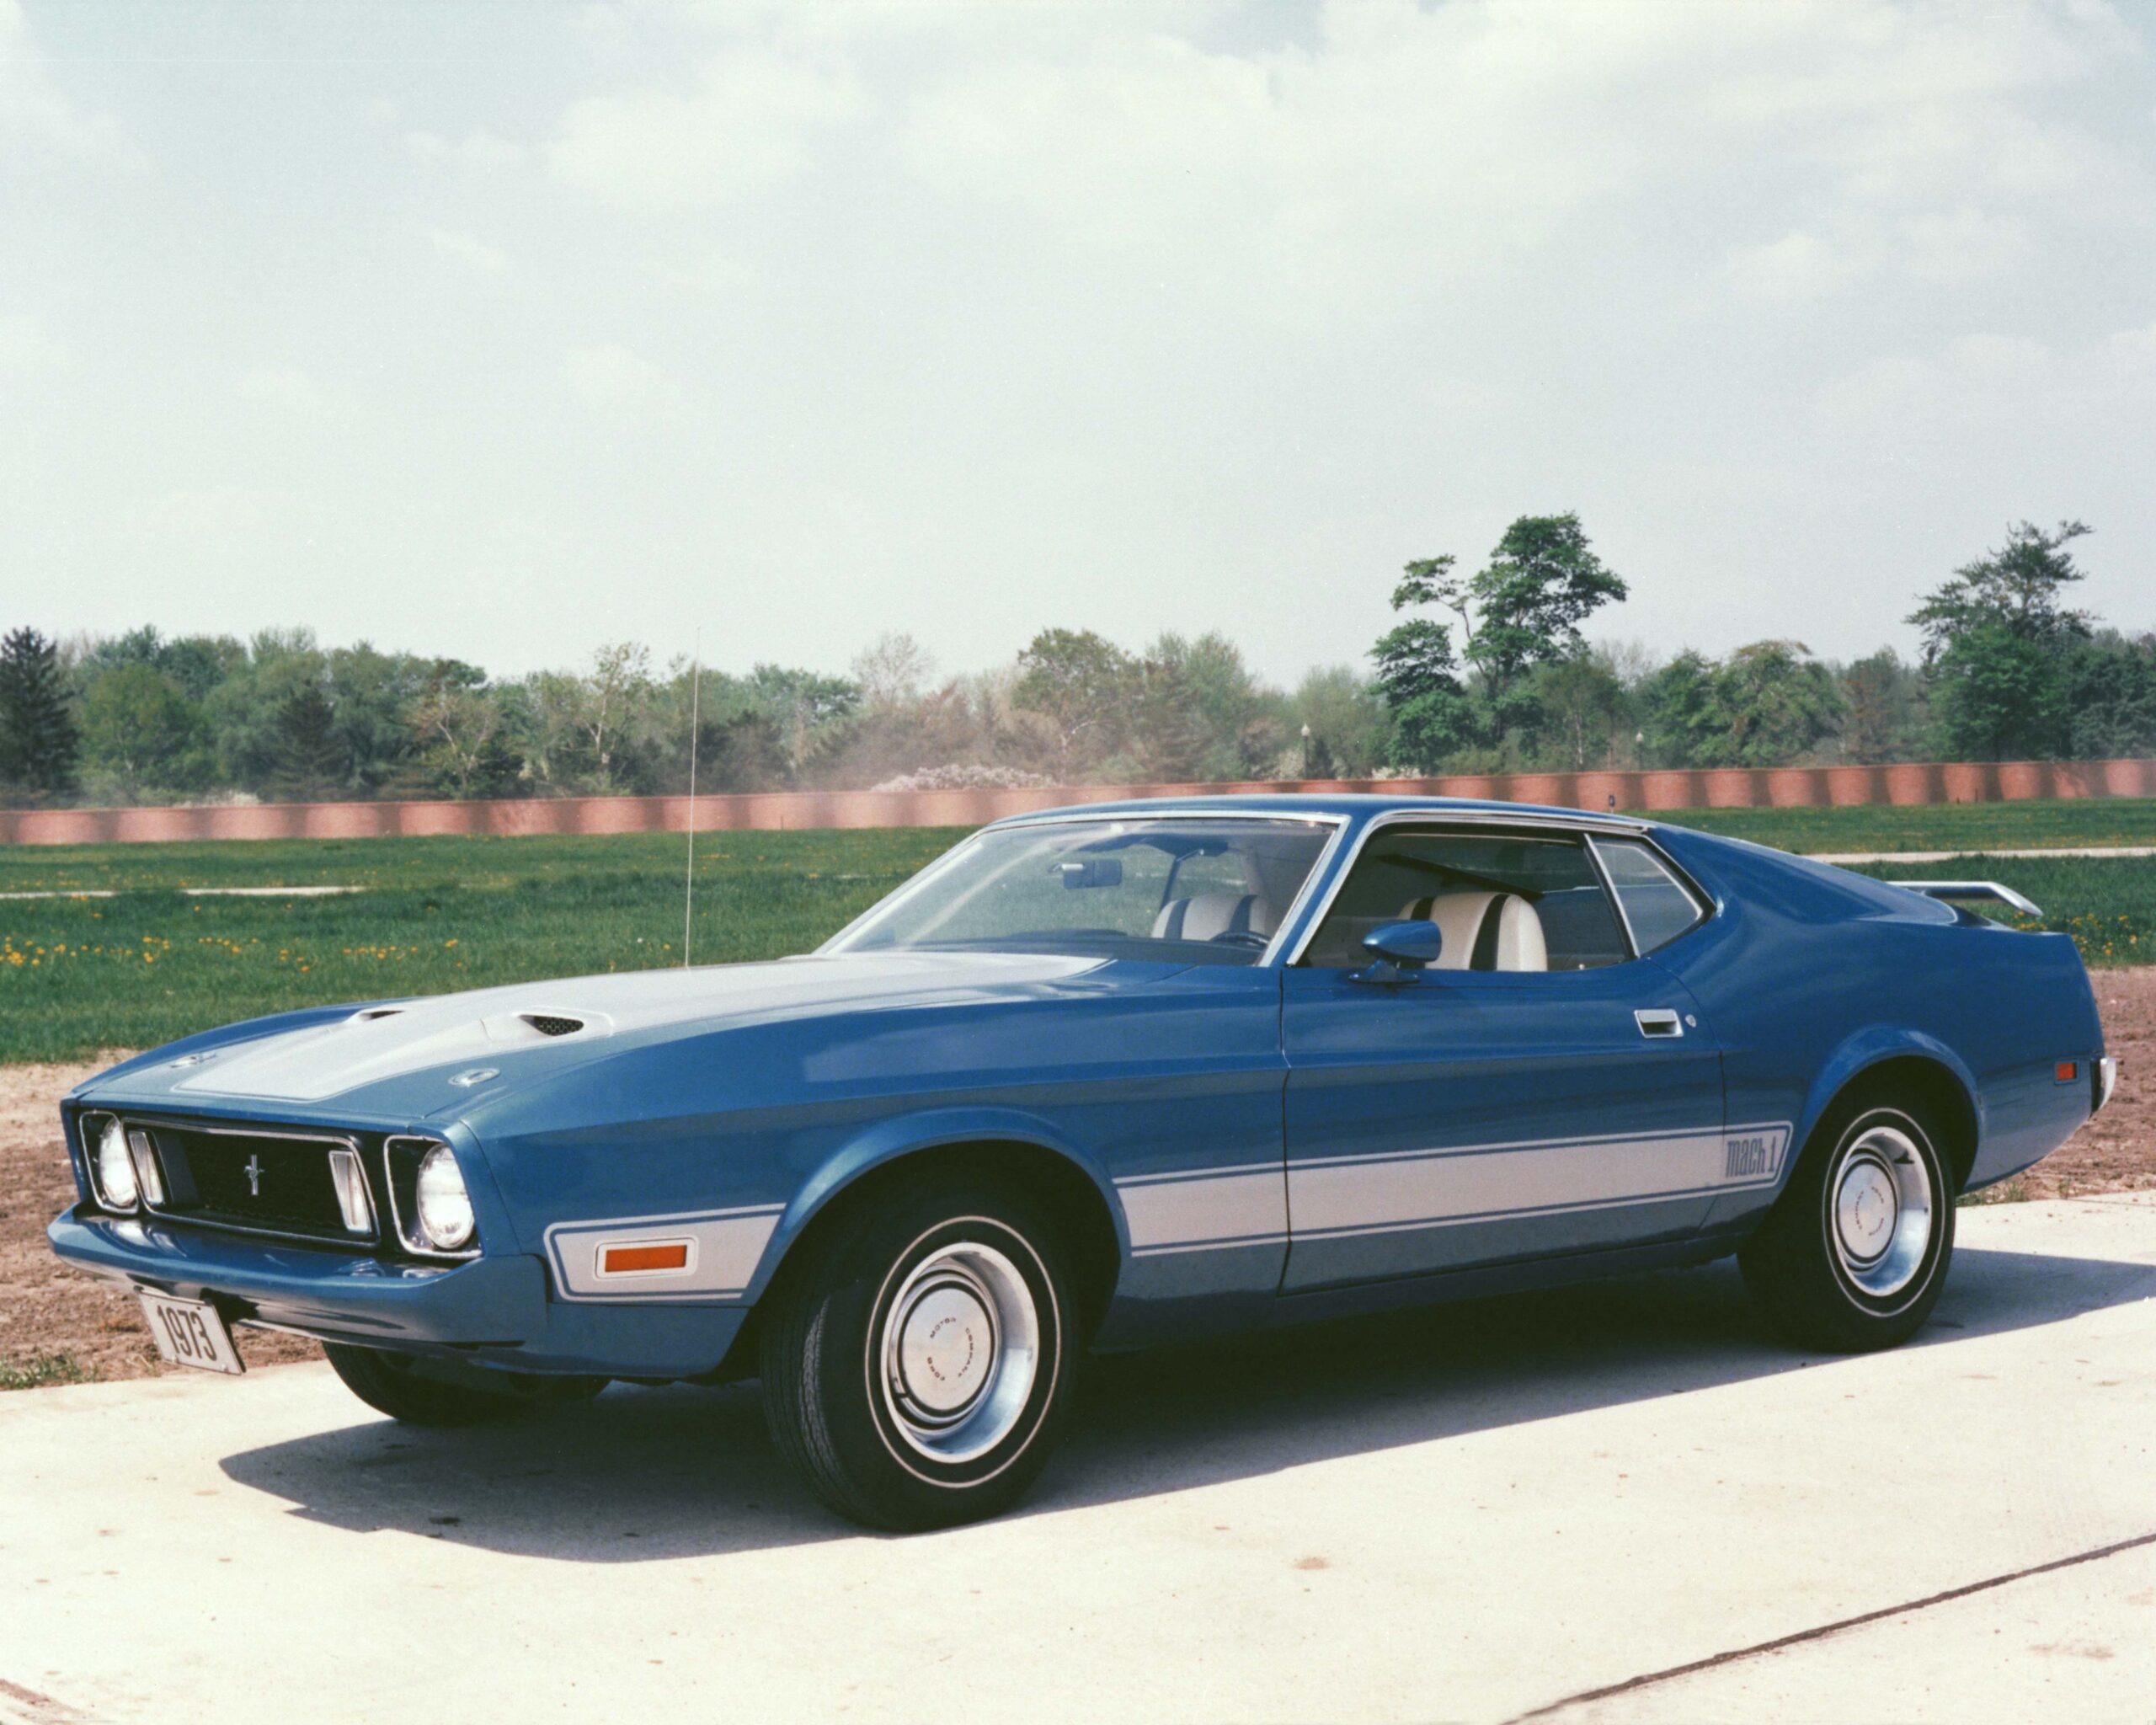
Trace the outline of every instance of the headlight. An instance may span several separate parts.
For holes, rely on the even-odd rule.
[[[139,1194],[136,1176],[124,1128],[117,1118],[109,1118],[100,1134],[95,1150],[95,1183],[101,1202],[106,1209],[124,1211],[136,1209]]]
[[[438,1146],[425,1155],[419,1167],[415,1188],[415,1205],[419,1231],[426,1244],[437,1251],[456,1251],[467,1245],[474,1234],[475,1220],[467,1188],[453,1155],[446,1146]]]

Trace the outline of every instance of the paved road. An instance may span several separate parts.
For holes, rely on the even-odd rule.
[[[1504,1720],[1554,1706],[1562,1719],[2156,1717],[2156,1195],[1965,1210],[1962,1256],[1937,1322],[1918,1346],[1867,1359],[1802,1359],[1757,1337],[1726,1268],[1105,1365],[1089,1386],[1081,1429],[1027,1512],[994,1525],[911,1541],[862,1536],[806,1506],[768,1453],[752,1392],[625,1390],[511,1432],[414,1434],[370,1416],[320,1367],[45,1391],[0,1397],[0,1719],[179,1722],[415,1717],[612,1720]]]
[[[1811,853],[1813,860],[1838,865],[1933,863],[1964,857],[2037,859],[2088,858],[2104,859],[2133,859],[2156,857],[2156,846],[2092,846],[2029,848],[1979,847],[1955,850]]]

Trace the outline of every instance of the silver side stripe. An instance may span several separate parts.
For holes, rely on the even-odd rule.
[[[1636,1134],[1609,1134],[1301,1159],[1283,1168],[1268,1163],[1128,1177],[1117,1182],[1128,1220],[1134,1256],[1279,1243],[1288,1238],[1290,1213],[1294,1240],[1331,1238],[1701,1199],[1772,1185],[1779,1176],[1793,1130],[1786,1122]]]
[[[1471,1146],[1379,1157],[1330,1159],[1290,1165],[1290,1204],[1296,1240],[1428,1227],[1703,1197],[1773,1183],[1791,1131],[1785,1123],[1737,1128]]]
[[[636,1300],[660,1303],[739,1297],[750,1280],[784,1210],[774,1204],[696,1213],[557,1224],[546,1230],[545,1242],[561,1298],[574,1300]],[[606,1249],[685,1243],[689,1247],[682,1268],[607,1274],[602,1267]]]
[[[1277,1162],[1129,1177],[1117,1181],[1135,1257],[1171,1251],[1206,1250],[1280,1242],[1287,1233],[1287,1189],[1284,1167]]]

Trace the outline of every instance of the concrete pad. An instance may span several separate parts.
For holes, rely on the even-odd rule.
[[[318,897],[366,892],[366,887],[339,884],[312,884],[291,887],[268,886],[184,887],[176,889],[184,895],[193,897]],[[152,888],[119,889],[77,889],[0,892],[0,900],[110,899],[133,894],[168,891],[173,889]]]
[[[414,1433],[371,1416],[322,1367],[38,1391],[0,1402],[0,1719],[203,1720],[437,1717],[1089,1720],[1506,1719],[1648,1679],[1569,1710],[1574,1717],[2023,1717],[2046,1706],[2079,1718],[2149,1717],[2156,1556],[2147,1545],[2016,1580],[2001,1578],[2156,1533],[2156,1194],[1964,1210],[1961,1252],[1935,1325],[1912,1347],[1867,1359],[1806,1359],[1759,1335],[1726,1267],[1096,1365],[1073,1438],[1027,1508],[997,1524],[910,1540],[862,1535],[808,1505],[770,1453],[753,1391],[614,1390],[592,1405],[485,1432]],[[1744,1652],[1871,1613],[1864,1625],[1766,1654]]]
[[[2088,846],[2021,848],[1978,847],[1951,850],[1806,853],[1813,860],[1839,866],[1870,864],[1935,863],[1963,857],[2036,859],[2086,858],[2104,859],[2134,859],[2156,857],[2156,846]]]

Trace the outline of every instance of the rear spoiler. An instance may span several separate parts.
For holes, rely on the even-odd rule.
[[[1999,883],[1986,881],[1908,880],[1888,883],[1940,900],[1990,900],[1999,902],[2017,913],[2039,920],[2044,916],[2040,907],[2022,895]]]

